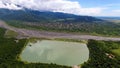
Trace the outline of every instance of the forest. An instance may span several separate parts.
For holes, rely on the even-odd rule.
[[[85,62],[82,66],[82,68],[120,68],[120,51],[119,48],[120,50],[120,42],[106,41],[101,41],[89,40],[88,43],[88,45],[87,45],[89,49],[90,53],[88,62]],[[119,52],[119,53],[115,52],[112,51],[115,50],[119,51]]]
[[[5,29],[0,28],[0,68],[70,68],[70,67],[53,64],[49,64],[37,63],[29,63],[20,61],[20,59],[19,55],[23,49],[27,41],[27,39],[22,39],[20,40],[13,38],[6,38],[4,37]],[[15,41],[17,40],[18,42]]]

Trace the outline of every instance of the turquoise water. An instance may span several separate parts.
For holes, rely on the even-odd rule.
[[[43,41],[38,41],[35,43],[33,43],[29,42],[28,44],[22,52],[21,56],[20,56],[23,62],[24,61],[35,63],[37,62],[37,63],[41,62],[39,63],[54,63],[56,64],[69,66],[78,65],[83,63],[88,60],[89,56],[89,51],[86,44],[82,43],[72,42],[56,41],[50,40],[41,40]]]

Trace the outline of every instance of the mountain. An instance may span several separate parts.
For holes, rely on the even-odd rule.
[[[73,23],[74,21],[74,23],[78,22],[76,23],[81,22],[85,22],[89,23],[94,22],[100,22],[104,20],[102,20],[94,17],[88,16],[82,16],[70,14],[63,13],[57,12],[42,11],[37,11],[28,9],[20,10],[14,10],[4,9],[0,9],[0,19],[7,20],[17,20],[21,21],[34,22],[60,22],[69,23]]]
[[[120,36],[120,25],[115,23],[114,23],[104,20],[94,17],[90,16],[84,16],[69,14],[57,12],[41,11],[29,10],[31,9],[17,10],[1,9],[0,10],[0,19],[4,20],[6,23],[12,26],[19,28],[33,29],[42,30],[50,31],[65,32],[73,32],[87,34],[98,35],[115,36]]]
[[[120,20],[120,17],[96,17],[100,19],[111,20]]]

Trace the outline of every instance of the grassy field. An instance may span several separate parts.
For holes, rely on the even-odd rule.
[[[119,56],[120,56],[120,48],[118,49],[116,49],[112,50],[113,53]]]
[[[11,30],[6,30],[5,37],[12,38],[10,37],[15,37],[19,34],[18,33]]]
[[[83,43],[87,43],[87,40],[80,40],[68,39],[58,38],[53,39],[56,40],[61,41],[74,42],[78,42]]]
[[[116,23],[120,23],[120,20],[111,20],[111,21]]]

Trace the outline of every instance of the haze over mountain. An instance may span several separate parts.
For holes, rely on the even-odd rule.
[[[0,9],[0,18],[4,20],[17,20],[21,21],[36,22],[52,22],[50,23],[55,22],[61,22],[68,23],[73,22],[71,23],[75,22],[74,23],[78,22],[76,23],[80,22],[78,23],[83,22],[88,22],[86,23],[95,22],[100,22],[103,20],[99,19],[98,19],[94,17],[88,16],[84,16],[69,14],[57,12],[43,11],[38,11],[27,9],[16,10],[4,9]]]

